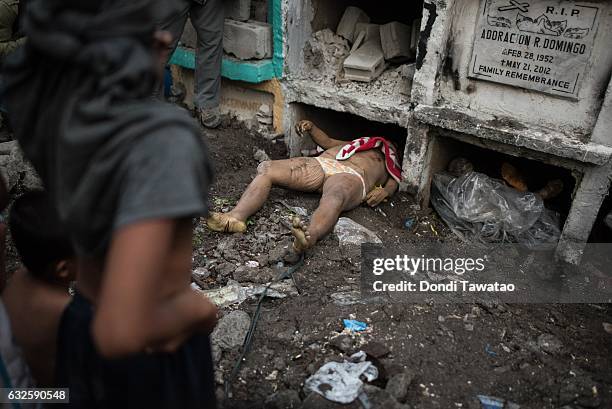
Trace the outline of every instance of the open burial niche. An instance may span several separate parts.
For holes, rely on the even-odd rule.
[[[572,204],[573,194],[579,174],[565,168],[467,143],[448,136],[436,135],[432,148],[429,173],[431,177],[431,204],[448,226],[459,235],[471,241],[500,242],[516,242],[534,246],[547,244],[556,245]]]
[[[297,123],[301,120],[309,120],[334,139],[350,141],[363,137],[381,136],[386,138],[394,143],[398,149],[399,160],[401,161],[406,141],[407,133],[406,129],[396,125],[371,121],[355,115],[311,106],[310,105],[294,103],[290,105],[293,112],[295,123]],[[306,156],[317,155],[316,146],[310,138],[305,138],[304,140],[300,139],[295,141],[301,156]],[[296,134],[293,138],[299,138]]]
[[[389,0],[374,2],[367,0],[342,0],[338,1],[312,0],[313,16],[311,23],[312,36],[304,38],[305,44],[294,44],[303,48],[304,61],[300,72],[294,74],[326,86],[333,85],[339,88],[363,93],[375,98],[384,98],[394,102],[409,100],[412,78],[414,74],[416,51],[420,30],[423,1],[399,2]]]

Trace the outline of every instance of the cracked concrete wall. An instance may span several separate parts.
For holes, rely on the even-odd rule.
[[[311,22],[314,17],[314,11],[310,0],[284,0],[282,8],[283,18],[283,29],[286,37],[284,44],[285,49],[284,53],[286,57],[285,62],[285,74],[290,75],[301,71],[304,66],[304,46],[312,34]]]
[[[611,77],[607,90],[605,98],[598,117],[597,122],[593,130],[592,141],[598,143],[608,146],[612,146],[612,79]]]
[[[465,0],[454,4],[448,8],[450,27],[447,40],[442,49],[446,54],[444,68],[440,74],[438,104],[478,111],[489,114],[511,117],[516,120],[561,131],[569,138],[574,138],[587,142],[597,119],[603,100],[603,92],[609,83],[612,66],[612,4],[603,0],[591,1],[601,3],[602,11],[598,31],[577,101],[501,84],[468,78],[468,73],[480,4],[479,0]]]

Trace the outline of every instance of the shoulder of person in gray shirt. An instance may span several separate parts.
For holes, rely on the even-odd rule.
[[[113,225],[113,231],[126,225],[147,219],[189,217],[203,215],[207,212],[207,193],[212,175],[208,163],[202,141],[187,129],[178,128],[171,134],[160,132],[146,136],[132,146],[131,152],[125,157],[120,174],[124,175],[121,185]]]

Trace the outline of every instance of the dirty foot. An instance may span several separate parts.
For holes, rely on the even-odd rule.
[[[293,228],[291,230],[293,235],[295,239],[293,244],[293,248],[294,252],[298,254],[302,253],[311,247],[310,240],[310,235],[307,224],[298,217],[294,217],[292,221]]]
[[[554,198],[558,196],[564,189],[564,185],[562,181],[558,179],[554,179],[556,180],[549,181],[545,187],[536,192],[536,195],[540,196],[544,200],[549,200]]]
[[[236,233],[242,233],[246,232],[246,226],[245,222],[239,220],[233,217],[228,214],[218,213],[212,212],[209,216],[207,220],[207,227],[211,230],[219,232]]]
[[[512,187],[521,192],[525,192],[529,190],[527,184],[519,170],[512,165],[506,162],[502,164],[501,170],[502,178]]]

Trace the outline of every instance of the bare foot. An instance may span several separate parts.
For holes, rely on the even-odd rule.
[[[310,234],[308,230],[308,225],[298,217],[294,217],[292,221],[293,228],[291,230],[293,235],[295,239],[293,244],[293,248],[294,252],[299,254],[302,253],[311,247],[310,238],[311,240]]]
[[[239,220],[233,217],[226,213],[216,213],[214,212],[209,214],[207,221],[207,227],[211,230],[219,232],[236,233],[242,233],[246,232],[246,226],[245,222]]]
[[[528,187],[526,182],[523,176],[519,170],[516,167],[506,162],[502,164],[501,170],[502,178],[511,186],[520,192],[524,192],[528,191]]]

